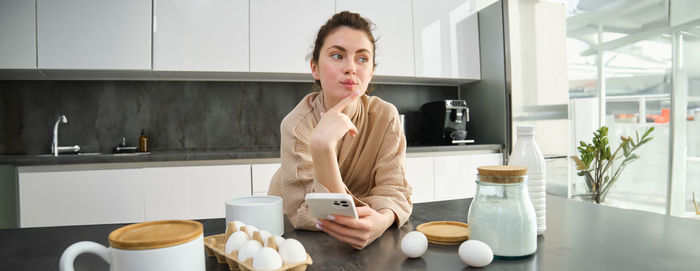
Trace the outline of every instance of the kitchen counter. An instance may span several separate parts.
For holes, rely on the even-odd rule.
[[[497,258],[483,270],[697,270],[700,263],[700,221],[622,209],[548,196],[547,222],[548,230],[538,238],[538,248],[536,254],[518,259]],[[471,198],[455,200],[416,204],[408,223],[400,228],[391,228],[372,244],[363,250],[357,251],[321,232],[295,231],[286,221],[284,237],[299,239],[314,260],[307,270],[457,270],[470,269],[460,261],[457,254],[458,246],[429,245],[428,251],[419,259],[408,259],[400,252],[400,242],[402,237],[421,223],[439,220],[451,220],[465,222]],[[125,224],[102,225],[76,226],[0,230],[0,262],[3,270],[56,270],[62,251],[71,244],[84,239],[107,244],[107,234]],[[108,270],[107,264],[94,254],[84,254],[75,261],[76,270]],[[205,236],[225,232],[224,218],[202,220]],[[218,264],[213,256],[206,259],[207,270],[229,270],[225,264]]]
[[[19,166],[55,165],[74,164],[117,163],[161,162],[184,161],[232,160],[231,159],[245,160],[262,159],[279,159],[279,147],[274,148],[257,148],[241,149],[184,151],[156,151],[144,154],[137,153],[125,154],[89,154],[85,155],[67,154],[62,154],[56,157],[49,154],[35,155],[0,155],[0,164],[5,164]],[[502,145],[498,144],[472,144],[470,145],[442,146],[409,146],[407,149],[407,156],[451,152],[501,152]]]

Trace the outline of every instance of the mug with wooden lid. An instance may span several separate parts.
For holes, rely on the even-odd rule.
[[[111,271],[182,270],[188,270],[201,271],[205,270],[205,260],[203,246],[203,226],[200,222],[185,220],[165,220],[140,223],[128,225],[115,230],[109,234],[108,240],[110,244],[109,248],[91,241],[82,241],[69,246],[63,253],[60,259],[59,266],[61,271],[72,271],[75,258],[82,253],[93,253],[99,256],[109,263]]]

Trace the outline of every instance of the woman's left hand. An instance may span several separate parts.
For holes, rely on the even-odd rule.
[[[336,215],[327,219],[319,219],[319,223],[316,224],[318,228],[340,241],[347,243],[357,249],[362,249],[373,242],[376,239],[381,236],[388,227],[394,223],[394,213],[388,209],[384,209],[377,211],[368,206],[357,207],[359,219],[340,215]]]

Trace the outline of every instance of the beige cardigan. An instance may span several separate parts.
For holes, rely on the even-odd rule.
[[[389,209],[394,212],[396,226],[401,226],[406,222],[412,211],[410,197],[412,190],[406,179],[404,163],[405,159],[406,141],[399,120],[398,112],[393,105],[376,97],[364,95],[359,98],[354,116],[350,117],[359,132],[355,138],[347,135],[339,142],[338,161],[340,172],[348,193],[354,197],[358,206],[368,205],[376,210]],[[272,178],[268,194],[283,197],[285,213],[294,227],[298,229],[315,230],[315,220],[311,215],[304,199],[306,192],[328,192],[314,177],[313,163],[309,145],[311,135],[320,118],[320,113],[326,111],[323,102],[323,95],[316,92],[307,95],[281,122],[281,167]]]

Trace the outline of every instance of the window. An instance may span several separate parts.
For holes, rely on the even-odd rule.
[[[700,196],[700,123],[696,119],[700,114],[700,14],[691,11],[700,9],[700,1],[684,0],[614,1],[570,0],[566,2],[567,16],[567,56],[569,80],[569,96],[572,109],[572,153],[576,153],[575,148],[581,140],[589,142],[595,129],[602,125],[608,125],[611,148],[616,148],[622,135],[634,135],[635,131],[642,131],[651,126],[655,127],[654,140],[639,149],[638,154],[641,158],[627,167],[608,195],[607,201],[610,205],[681,216],[695,215],[691,192],[696,192],[696,199]],[[571,183],[572,194],[583,193],[583,179],[573,179]]]

